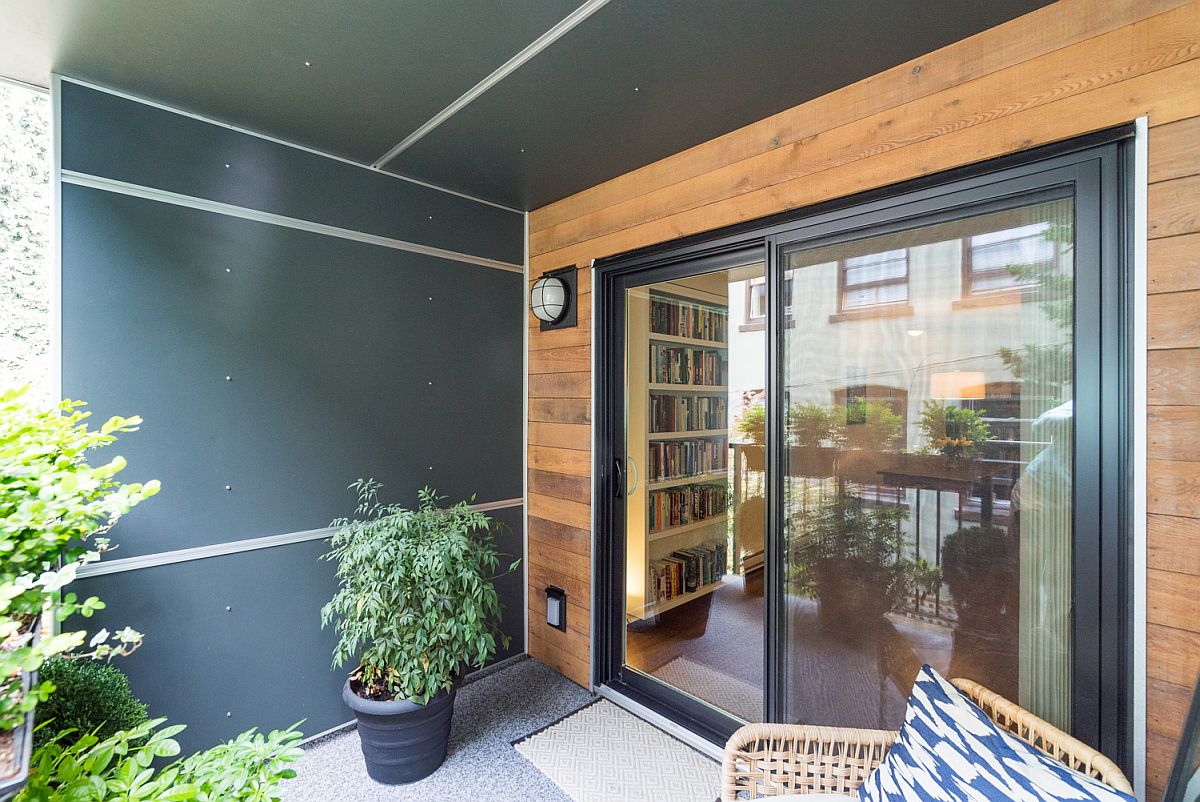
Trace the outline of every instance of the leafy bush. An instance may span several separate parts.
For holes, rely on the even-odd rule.
[[[835,408],[810,403],[791,405],[788,409],[788,428],[791,444],[800,447],[813,447],[828,443],[832,445],[840,444],[844,436],[843,428],[844,420]]]
[[[322,627],[332,623],[340,638],[334,654],[334,665],[339,668],[361,651],[359,667],[350,675],[360,697],[375,699],[403,698],[424,705],[441,690],[448,690],[464,665],[483,666],[495,652],[498,639],[507,646],[507,638],[499,632],[500,602],[492,581],[498,562],[489,518],[462,502],[443,510],[436,505],[441,498],[429,487],[420,491],[417,511],[378,502],[379,482],[361,479],[350,487],[358,490],[357,520],[337,519],[327,559],[336,562],[340,589],[322,611]]]
[[[765,434],[766,412],[765,405],[761,402],[747,406],[735,424],[735,430],[747,438],[750,443],[760,445],[765,444]]]
[[[16,798],[16,802],[244,802],[279,802],[274,790],[281,781],[295,777],[295,771],[287,767],[303,754],[297,745],[303,735],[295,727],[263,735],[252,729],[225,743],[157,769],[152,765],[156,759],[178,756],[181,747],[173,737],[186,728],[182,725],[160,727],[166,720],[161,717],[101,739],[96,733],[85,734],[69,745],[55,741],[42,746],[34,755],[29,782]]]
[[[35,671],[47,658],[82,646],[87,633],[81,631],[65,632],[34,641],[35,623],[44,610],[52,609],[60,622],[77,613],[87,618],[104,606],[95,596],[81,602],[74,594],[60,594],[82,565],[99,559],[111,544],[102,536],[124,513],[159,490],[158,482],[121,484],[114,478],[127,464],[118,456],[97,467],[87,463],[88,452],[113,443],[118,433],[137,431],[141,418],[112,417],[97,431],[89,430],[81,402],[65,401],[54,407],[38,409],[26,403],[24,388],[0,393],[0,644],[0,729],[13,729],[52,689],[48,682],[40,681],[23,695],[20,671]],[[130,652],[140,644],[141,635],[127,628],[113,634],[103,629],[90,639],[87,655],[102,658]]]
[[[42,667],[38,678],[53,684],[54,689],[49,698],[37,707],[37,718],[40,726],[35,735],[35,745],[40,746],[56,738],[64,746],[74,743],[85,733],[91,732],[102,738],[107,738],[119,731],[132,729],[147,721],[147,707],[132,695],[126,675],[114,666],[88,659],[51,658]]]
[[[811,509],[796,516],[791,530],[805,534],[794,543],[791,560],[799,590],[820,600],[823,614],[827,611],[850,616],[850,610],[876,618],[898,607],[915,585],[918,565],[902,555],[906,541],[900,525],[909,517],[908,509],[892,506],[868,507],[858,496],[845,492],[821,501]]]
[[[955,457],[968,457],[976,455],[981,445],[991,439],[990,425],[981,417],[986,411],[941,404],[928,399],[923,406],[919,424],[929,443],[929,447],[946,456]]]
[[[903,435],[904,420],[886,403],[877,401],[868,401],[862,398],[854,398],[847,401],[845,408],[845,421],[844,436],[847,446],[875,451],[891,451]]]
[[[1004,528],[994,527],[970,527],[949,534],[943,543],[942,562],[946,581],[955,600],[955,606],[960,620],[997,622],[1008,605],[1011,589],[1018,586],[1014,562],[1016,546]]]

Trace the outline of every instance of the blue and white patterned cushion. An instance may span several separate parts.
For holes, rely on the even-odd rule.
[[[927,664],[919,673],[908,701],[905,721],[897,741],[884,760],[859,789],[859,802],[1053,802],[1081,800],[1085,802],[1135,802],[1131,797],[1062,764],[999,727],[986,714]]]

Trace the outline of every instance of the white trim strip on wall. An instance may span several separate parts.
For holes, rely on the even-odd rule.
[[[523,65],[607,4],[608,0],[587,0],[583,4],[442,110],[373,162],[372,167],[381,168],[428,134],[452,116]]]
[[[523,222],[523,284],[520,320],[523,349],[522,358],[522,495],[527,500],[529,491],[528,485],[529,469],[528,459],[529,445],[529,315],[526,311],[528,293],[530,292],[529,275],[529,228],[528,213],[525,212]],[[529,518],[528,505],[526,504],[522,518],[522,551],[524,650],[528,654],[529,646],[529,555],[528,542]]]
[[[258,222],[311,232],[469,264],[523,274],[523,266],[515,264],[445,249],[319,223],[163,190],[69,170],[60,170],[62,182]]]
[[[125,572],[281,546],[328,538],[337,530],[333,526],[323,528],[238,540],[96,563],[85,566],[77,573],[80,579]],[[521,497],[469,505],[471,510],[483,512],[522,506],[524,501]]]
[[[418,185],[440,192],[517,214],[523,214],[523,211],[501,204],[400,174],[381,170],[369,165],[365,164],[256,131],[190,112],[106,86],[70,76],[54,74],[51,82],[61,80],[148,106],[220,127],[239,133],[305,152],[375,173]]]
[[[1133,680],[1133,783],[1136,796],[1145,800],[1147,728],[1147,677],[1146,654],[1148,507],[1147,503],[1148,451],[1147,428],[1147,361],[1148,357],[1147,310],[1148,277],[1147,266],[1148,231],[1148,118],[1142,115],[1135,122],[1133,193],[1134,199],[1131,279],[1133,299],[1130,339],[1131,354],[1132,477],[1131,504],[1132,508]]]

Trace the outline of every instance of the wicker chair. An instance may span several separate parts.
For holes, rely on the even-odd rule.
[[[894,731],[854,729],[788,724],[748,724],[733,733],[724,750],[722,789],[722,802],[787,794],[836,793],[851,795],[883,759],[899,733]],[[1010,701],[970,680],[955,679],[951,682],[1001,726],[1061,762],[1119,790],[1132,794],[1131,785],[1116,764],[1095,750]]]

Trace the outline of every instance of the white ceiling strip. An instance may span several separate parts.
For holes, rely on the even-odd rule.
[[[485,92],[585,20],[609,2],[609,0],[588,0],[586,2],[488,76],[482,80],[388,151],[371,165],[376,168],[381,168]]]

